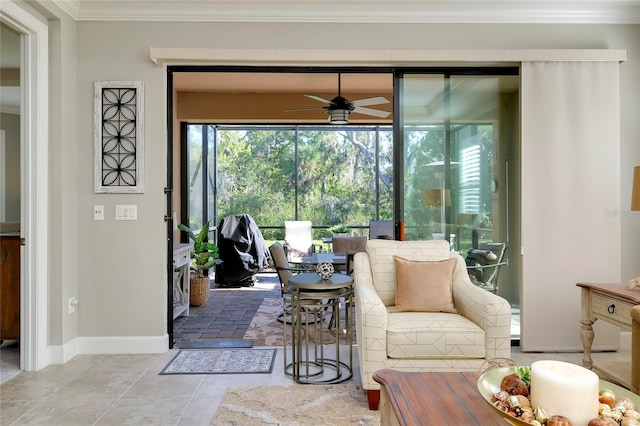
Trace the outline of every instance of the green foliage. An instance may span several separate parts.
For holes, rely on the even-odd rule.
[[[329,230],[333,233],[345,233],[349,232],[349,227],[346,225],[342,224],[338,224],[329,228]]]
[[[219,218],[234,214],[247,213],[253,217],[266,238],[283,239],[282,231],[265,230],[264,226],[282,227],[285,220],[311,220],[315,226],[328,226],[341,223],[351,226],[367,226],[369,220],[376,218],[376,135],[373,127],[354,127],[338,130],[331,126],[310,129],[303,126],[296,132],[284,126],[248,128],[242,130],[226,129],[220,125],[217,131],[217,214]],[[390,217],[392,213],[391,182],[392,159],[391,130],[386,128],[381,134],[379,175],[380,201],[380,213]],[[298,167],[296,175],[295,148],[296,134],[298,138]],[[327,237],[332,234],[326,230]]]
[[[517,373],[519,376],[527,386],[530,386],[531,382],[531,370],[529,366],[518,366],[517,369]]]
[[[337,224],[346,224],[354,235],[366,235],[364,229],[371,219],[393,220],[393,136],[391,126],[271,125],[189,125],[189,223],[200,223],[235,214],[251,214],[266,239],[283,241],[285,220],[311,220],[314,226],[313,238],[331,237],[330,227]],[[425,206],[425,190],[439,188],[444,183],[451,192],[451,204],[445,211],[446,223],[456,223],[459,214],[473,214],[477,219],[472,226],[492,229],[493,195],[488,187],[495,162],[493,124],[456,124],[448,134],[442,124],[405,125],[402,142],[402,208],[406,239],[428,239],[441,229],[441,206]],[[446,150],[452,164],[462,164],[464,152],[473,147],[479,148],[480,173],[476,197],[470,207],[461,201],[469,191],[469,182],[464,182],[460,167],[452,166],[446,182],[440,180]],[[204,176],[202,151],[203,131],[207,133],[210,151],[206,157],[209,169]],[[203,217],[203,183],[206,179],[209,217]],[[460,242],[470,240],[470,235],[457,237]]]
[[[177,225],[179,229],[187,233],[189,237],[193,242],[193,247],[191,251],[191,270],[195,270],[198,277],[204,277],[204,270],[210,269],[222,262],[219,258],[217,245],[214,244],[208,241],[208,235],[210,226],[208,222],[205,222],[197,234],[190,228],[182,224]]]

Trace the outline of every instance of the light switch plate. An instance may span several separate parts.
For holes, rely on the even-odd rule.
[[[94,206],[93,210],[94,220],[99,221],[105,220],[104,219],[104,206],[102,205],[94,205]]]
[[[115,205],[115,220],[137,220],[137,205]]]

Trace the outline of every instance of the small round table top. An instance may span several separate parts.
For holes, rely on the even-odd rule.
[[[309,289],[326,290],[346,287],[352,285],[353,281],[352,277],[346,274],[339,273],[335,273],[327,280],[323,280],[315,273],[304,273],[300,274],[295,274],[290,277],[288,281],[288,285],[303,289]]]

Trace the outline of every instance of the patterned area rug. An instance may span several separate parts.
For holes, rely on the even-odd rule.
[[[379,411],[369,411],[365,392],[360,386],[352,385],[293,385],[291,386],[259,386],[230,388],[225,394],[213,420],[212,426],[244,425],[242,426],[263,425],[295,426],[302,425],[352,425],[375,426],[380,425]]]
[[[271,373],[275,359],[276,349],[213,349],[209,350],[181,350],[167,366],[162,370],[161,375],[176,374],[210,374]]]
[[[283,311],[283,301],[279,298],[265,298],[256,313],[242,339],[253,340],[254,347],[263,346],[283,347],[284,342],[283,329],[283,323],[278,321],[278,317]],[[331,317],[331,311],[327,310],[325,314],[322,333],[323,341],[325,345],[334,344],[337,334],[340,339],[340,344],[346,344],[346,336],[344,333],[344,305],[341,312],[341,323],[340,327],[329,329],[327,327]],[[313,327],[309,327],[310,338],[313,338],[319,331]],[[353,341],[355,345],[355,324],[352,322],[352,331]],[[349,319],[353,321],[353,309],[351,309],[349,315]],[[288,336],[290,335],[291,326],[286,324]],[[290,343],[290,336],[287,341]]]

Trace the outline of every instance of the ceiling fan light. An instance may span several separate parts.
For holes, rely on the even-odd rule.
[[[329,122],[332,124],[349,124],[348,117],[351,111],[347,109],[330,109],[329,112]]]

